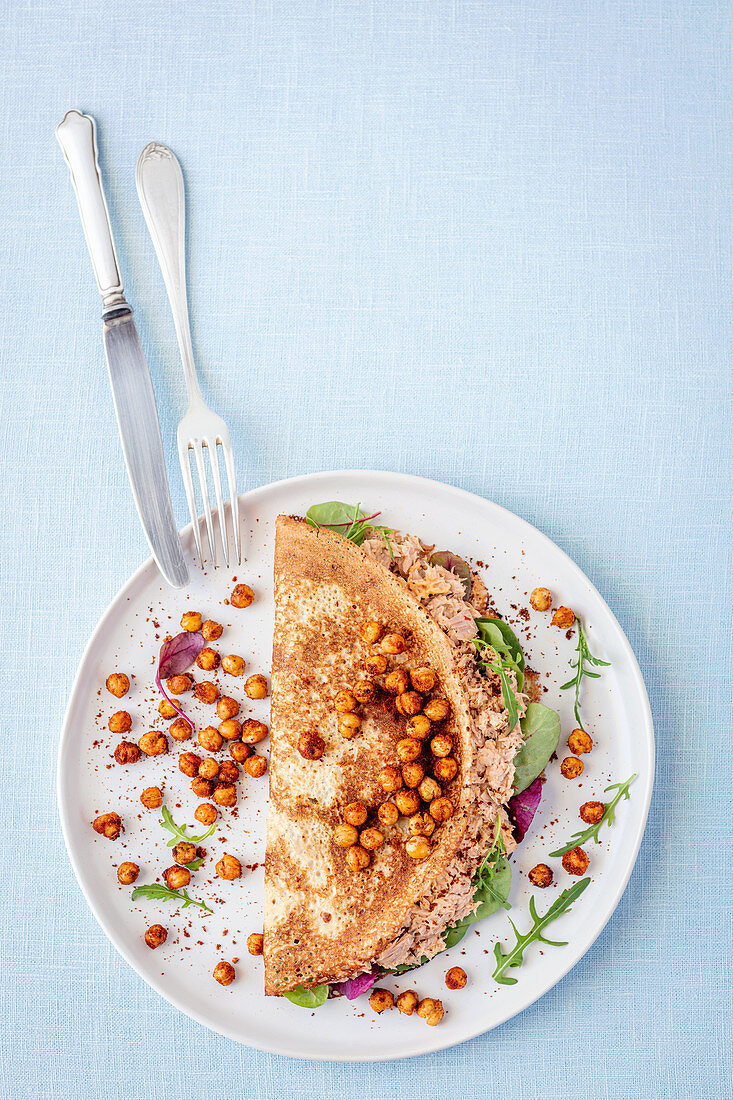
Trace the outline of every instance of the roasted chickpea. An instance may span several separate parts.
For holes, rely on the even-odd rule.
[[[173,848],[172,853],[174,859],[177,864],[184,865],[191,863],[197,858],[197,849],[196,845],[187,841],[177,843]]]
[[[209,756],[208,758],[204,759],[199,767],[198,772],[199,777],[208,780],[214,780],[219,774],[219,762]]]
[[[405,851],[410,858],[416,861],[421,861],[425,859],[430,855],[431,847],[428,839],[423,836],[410,836],[406,842],[405,847]]]
[[[213,801],[219,805],[226,807],[232,807],[236,805],[237,799],[236,787],[232,784],[218,783],[213,792]],[[198,797],[209,797],[206,795],[201,795]],[[249,761],[245,762],[245,768]]]
[[[359,834],[357,829],[353,825],[343,823],[336,826],[333,833],[333,840],[336,845],[343,848],[349,848],[357,843],[359,839]]]
[[[163,872],[163,877],[165,882],[169,889],[174,890],[185,888],[191,882],[191,873],[187,868],[176,865],[168,868]]]
[[[399,811],[397,807],[393,802],[388,800],[380,805],[377,812],[379,820],[384,826],[392,826],[398,821],[399,815]]]
[[[387,793],[393,793],[400,790],[403,785],[401,773],[398,768],[391,766],[387,766],[380,771],[377,778],[380,786]]]
[[[224,672],[235,677],[240,677],[244,674],[245,668],[245,661],[241,656],[233,654],[223,656],[221,662],[221,667]]]
[[[198,742],[204,750],[210,753],[216,753],[221,749],[223,742],[223,738],[214,726],[208,726],[201,729],[198,734]]]
[[[228,961],[222,960],[215,966],[213,973],[214,979],[220,984],[224,986],[229,986],[234,982],[236,975],[235,969]]]
[[[194,813],[196,820],[205,825],[211,825],[217,820],[218,812],[213,805],[206,803],[201,803],[196,809]]]
[[[229,783],[236,783],[239,779],[239,769],[236,763],[232,760],[223,760],[219,767],[219,778],[220,782]]]
[[[406,692],[409,688],[409,674],[405,669],[400,668],[394,670],[386,675],[384,683],[385,690],[392,695],[398,696]]]
[[[350,712],[340,712],[338,719],[338,728],[340,735],[346,739],[351,739],[356,736],[361,727],[361,719],[358,714]]]
[[[417,1010],[417,1015],[425,1020],[429,1026],[436,1026],[443,1019],[444,1013],[443,1003],[440,1000],[431,998],[424,998],[419,1004]]]
[[[373,702],[377,695],[377,688],[372,680],[365,678],[357,680],[353,688],[353,694],[359,704],[367,704]]]
[[[245,743],[250,745],[259,743],[267,737],[269,731],[267,725],[259,721],[251,719],[247,719],[242,725],[241,736],[241,740]]]
[[[423,706],[423,700],[419,693],[412,691],[408,691],[396,697],[395,701],[396,709],[407,718],[419,714]]]
[[[174,706],[165,699],[162,699],[157,708],[159,713],[164,719],[169,720],[175,719],[178,714]]]
[[[190,725],[183,717],[178,717],[169,727],[168,731],[171,737],[178,742],[182,742],[190,739],[192,735],[192,730]]]
[[[198,770],[202,762],[202,758],[193,752],[185,752],[180,755],[178,763],[179,769],[182,773],[192,778],[198,774]]]
[[[177,696],[188,692],[192,687],[194,682],[192,676],[187,673],[183,673],[169,677],[166,681],[166,686],[169,693]]]
[[[153,786],[144,789],[141,793],[140,798],[141,803],[148,809],[157,809],[162,805],[163,799],[162,792],[158,786]]]
[[[222,720],[230,719],[236,717],[240,711],[240,703],[232,697],[224,696],[218,699],[216,709],[218,717]]]
[[[404,764],[402,770],[402,775],[405,786],[412,789],[417,788],[425,776],[425,769],[418,761]]]
[[[370,827],[361,831],[359,838],[359,844],[368,851],[375,851],[384,844],[384,836],[381,831],[374,827]]]
[[[108,727],[112,733],[121,733],[129,731],[132,725],[132,721],[129,713],[125,711],[115,712],[109,719]]]
[[[382,639],[381,644],[381,648],[384,653],[390,655],[398,655],[404,653],[407,647],[404,637],[400,634],[396,633],[387,633]]]
[[[395,998],[391,991],[384,988],[375,987],[370,994],[369,1001],[371,1007],[375,1012],[379,1014],[386,1010],[393,1008],[395,1003]]]
[[[553,881],[553,871],[547,864],[538,864],[531,869],[528,874],[528,878],[532,885],[542,889],[549,887]]]
[[[166,942],[168,933],[166,929],[161,924],[154,924],[147,929],[144,935],[145,942],[149,948],[153,949],[157,948]]]
[[[123,885],[130,885],[134,883],[139,875],[140,869],[138,865],[133,862],[126,861],[120,864],[117,873],[118,881]]]
[[[194,696],[205,704],[211,705],[219,699],[220,695],[220,691],[216,684],[210,681],[201,681],[194,686]]]
[[[574,779],[578,777],[584,770],[584,765],[582,761],[575,756],[564,758],[560,766],[561,773],[565,778]]]
[[[207,619],[202,623],[201,632],[205,640],[210,641],[217,640],[223,634],[223,628],[220,623],[216,622],[215,620]]]
[[[405,738],[398,741],[395,747],[398,758],[402,763],[409,763],[418,759],[422,751],[422,745],[420,741],[410,738]]]
[[[381,638],[383,631],[382,625],[376,621],[368,621],[363,624],[360,630],[361,639],[367,644],[371,645],[376,643]]]
[[[114,697],[121,698],[129,692],[130,685],[130,681],[127,675],[123,673],[114,673],[107,677],[106,684],[107,689]]]
[[[215,649],[210,647],[204,647],[196,658],[196,665],[201,669],[205,671],[213,671],[220,666],[221,658],[219,654]]]
[[[593,747],[593,741],[589,734],[584,730],[579,728],[573,730],[568,739],[568,746],[573,754],[577,756],[591,751]]]
[[[268,687],[266,678],[260,674],[255,674],[248,677],[244,686],[245,693],[247,697],[253,700],[258,700],[266,698],[268,693]]]
[[[229,753],[232,759],[238,763],[242,763],[251,755],[253,750],[247,745],[240,741],[233,741],[229,743]]]
[[[463,989],[467,983],[467,973],[460,967],[454,966],[447,971],[445,977],[445,984],[449,989],[454,990]]]
[[[214,781],[198,776],[192,778],[191,787],[192,791],[198,798],[205,799],[211,797],[214,789]]]
[[[366,671],[371,675],[383,675],[386,671],[388,665],[387,658],[380,653],[369,653],[364,660],[364,666]]]
[[[341,689],[336,695],[334,701],[334,709],[338,712],[344,713],[354,711],[357,704],[356,699],[352,692],[346,689]]]
[[[545,611],[549,610],[552,604],[552,594],[547,588],[539,587],[533,590],[530,595],[530,604],[533,609],[540,611]]]
[[[97,817],[92,823],[94,831],[108,839],[115,840],[119,837],[120,833],[124,831],[120,816],[115,812],[107,812]]]
[[[141,753],[139,748],[135,743],[124,740],[117,745],[114,751],[114,756],[115,760],[118,764],[125,765],[137,762],[140,758]]]
[[[241,740],[243,727],[241,723],[235,717],[221,722],[218,727],[218,734],[225,740],[230,741]]]
[[[579,811],[579,816],[585,823],[594,825],[599,823],[602,819],[605,811],[605,804],[599,801],[589,801],[582,804]]]
[[[241,877],[242,871],[241,864],[238,858],[226,852],[217,863],[215,868],[217,876],[225,880],[235,880]]]
[[[393,800],[402,815],[409,816],[417,812],[420,805],[420,799],[417,791],[409,789],[403,789],[396,792]]]
[[[250,955],[255,956],[261,956],[263,953],[264,941],[264,937],[262,933],[251,933],[247,939],[247,948]]]
[[[436,698],[428,701],[423,708],[424,714],[433,722],[439,722],[448,718],[450,714],[450,704],[444,699]]]
[[[431,801],[429,808],[430,815],[435,819],[436,823],[440,824],[449,820],[454,815],[454,808],[450,799],[446,797],[440,797]]]
[[[230,596],[230,604],[239,609],[243,609],[251,605],[254,599],[254,592],[247,584],[237,584],[234,588]]]
[[[414,836],[421,836],[430,837],[434,832],[436,825],[435,820],[431,817],[429,813],[420,812],[415,814],[409,818],[408,825],[410,834]]]
[[[576,847],[571,850],[562,856],[562,867],[570,874],[576,876],[584,875],[588,868],[589,864],[589,859],[585,851],[581,847]]]
[[[437,677],[433,669],[426,666],[413,669],[410,672],[410,678],[413,688],[422,694],[426,694],[433,690],[437,681]]]
[[[396,1006],[400,1012],[408,1016],[414,1013],[418,1005],[419,999],[417,993],[413,991],[405,991],[396,998]]]
[[[252,778],[258,778],[265,774],[267,767],[267,760],[262,756],[253,753],[243,764],[244,771]]]
[[[349,824],[357,828],[361,828],[366,823],[368,816],[368,810],[365,804],[360,801],[355,801],[346,805],[343,810],[343,818]]]
[[[453,748],[453,743],[451,738],[443,734],[440,734],[432,738],[430,747],[432,752],[435,757],[449,757]]]
[[[435,779],[426,777],[419,786],[418,791],[420,798],[426,802],[431,802],[442,795],[442,789]]]
[[[434,762],[432,770],[436,780],[443,783],[452,781],[456,776],[458,769],[458,765],[456,760],[450,757],[439,758]]]
[[[551,624],[560,628],[564,629],[572,627],[575,621],[575,615],[573,611],[565,606],[558,607],[552,616]]]
[[[141,751],[149,756],[155,756],[163,754],[168,751],[168,742],[167,738],[164,734],[154,730],[150,730],[140,738],[138,744]]]
[[[365,849],[358,845],[354,845],[347,850],[346,857],[346,863],[350,870],[357,872],[366,869],[369,865],[371,861],[370,854]]]
[[[429,735],[432,724],[429,718],[424,714],[419,714],[409,718],[407,725],[407,730],[410,736],[423,741]]]
[[[184,631],[193,632],[197,632],[201,630],[202,624],[202,616],[199,612],[191,611],[186,611],[182,616],[180,624]]]
[[[303,758],[309,760],[318,760],[322,758],[325,751],[325,743],[322,737],[314,731],[309,731],[301,734],[298,743],[298,751]]]

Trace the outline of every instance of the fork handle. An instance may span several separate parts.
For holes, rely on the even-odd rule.
[[[194,363],[187,301],[185,261],[185,195],[183,177],[179,162],[171,150],[160,143],[150,142],[142,151],[137,162],[135,178],[140,202],[160,265],[172,311],[190,401],[202,398]]]

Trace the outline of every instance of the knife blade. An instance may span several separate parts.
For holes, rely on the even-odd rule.
[[[159,570],[172,587],[182,587],[188,581],[188,571],[183,555],[171,502],[159,422],[150,373],[130,307],[125,298],[99,167],[94,118],[71,109],[56,129],[56,135],[70,170],[86,240],[103,305],[103,338],[114,402],[127,471],[143,529]]]

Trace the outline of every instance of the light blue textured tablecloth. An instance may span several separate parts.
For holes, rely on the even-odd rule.
[[[726,3],[493,0],[128,0],[4,0],[1,6],[0,351],[0,479],[7,507],[0,545],[5,635],[2,694],[3,850],[0,910],[5,957],[0,977],[0,1097],[7,1098],[393,1097],[709,1099],[730,1095],[730,620],[731,390],[725,325],[731,281],[724,162],[729,136]],[[575,558],[608,600],[631,639],[649,686],[659,750],[656,795],[638,865],[618,911],[588,956],[542,1001],[494,1032],[450,1051],[408,1063],[366,1066],[304,1065],[237,1047],[182,1017],[142,983],[110,947],[83,901],[66,859],[54,804],[54,753],[66,697],[85,640],[115,590],[147,554],[122,467],[100,342],[98,302],[67,173],[52,130],[70,105],[95,114],[124,276],[151,359],[180,523],[187,519],[172,446],[184,393],[170,315],[132,182],[136,155],[151,138],[170,143],[184,164],[189,202],[191,308],[205,394],[232,426],[242,487],[321,468],[374,467],[425,474],[489,496],[539,526]]]

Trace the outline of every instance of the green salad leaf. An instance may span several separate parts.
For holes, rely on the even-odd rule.
[[[566,946],[568,941],[551,941],[543,935],[544,929],[553,921],[569,910],[591,882],[589,877],[580,880],[564,891],[553,903],[544,915],[537,914],[534,896],[530,897],[529,910],[534,923],[526,934],[520,934],[510,917],[510,922],[516,938],[516,944],[506,953],[502,952],[500,942],[496,943],[494,947],[496,966],[492,976],[499,984],[512,985],[517,984],[517,979],[506,975],[506,969],[522,966],[524,950],[533,942],[540,942],[550,946]]]
[[[204,903],[197,901],[189,896],[186,890],[175,890],[158,883],[138,886],[133,891],[131,896],[133,900],[140,899],[168,901],[175,900],[181,902],[183,910],[192,904],[210,913],[214,911]]]
[[[499,676],[504,704],[509,721],[509,730],[514,729],[519,717],[519,703],[508,672],[513,672],[516,679],[517,691],[521,691],[524,684],[524,657],[520,644],[510,627],[499,618],[484,618],[475,620],[480,636],[472,640],[478,652],[477,659],[480,667],[494,672]]]
[[[560,721],[558,715],[551,709],[540,703],[529,703],[520,724],[524,742],[514,758],[514,786],[516,793],[522,793],[541,774],[556,749],[560,735]]]
[[[486,918],[501,908],[509,910],[508,896],[511,884],[511,867],[507,858],[501,832],[500,822],[497,822],[497,829],[491,846],[474,877],[474,902],[478,907],[459,921],[445,929],[444,936],[446,949],[455,946],[464,936],[471,925]]]
[[[328,984],[323,984],[310,988],[306,988],[301,985],[296,986],[292,991],[286,992],[282,995],[292,1003],[300,1007],[315,1009],[320,1007],[324,1004],[328,997],[330,988]]]
[[[168,808],[164,806],[161,812],[161,825],[165,829],[173,834],[171,838],[167,843],[167,847],[174,847],[180,840],[197,845],[213,834],[217,827],[217,824],[212,824],[206,832],[198,836],[188,834],[188,825],[179,826],[174,820]],[[192,864],[187,865],[190,869],[197,869]]]
[[[306,521],[312,526],[318,528],[325,527],[333,530],[360,546],[372,531],[380,532],[393,558],[393,554],[389,536],[394,533],[394,529],[372,523],[381,513],[378,512],[368,515],[362,511],[360,503],[355,506],[336,501],[331,501],[311,506],[306,513]]]
[[[604,667],[609,667],[610,663],[594,656],[590,652],[581,619],[577,617],[577,644],[576,648],[577,656],[576,661],[570,661],[570,667],[576,669],[575,676],[561,686],[560,690],[575,689],[574,714],[579,728],[584,729],[580,712],[580,689],[583,678],[599,678],[601,674],[590,670],[587,666]]]
[[[559,857],[591,840],[599,841],[599,831],[604,824],[609,825],[613,824],[615,809],[621,798],[630,799],[629,788],[636,776],[636,772],[623,782],[609,785],[605,790],[604,794],[615,789],[616,794],[610,802],[606,804],[602,818],[597,824],[589,826],[586,830],[576,833],[566,845],[555,851],[550,853],[550,857]]]

